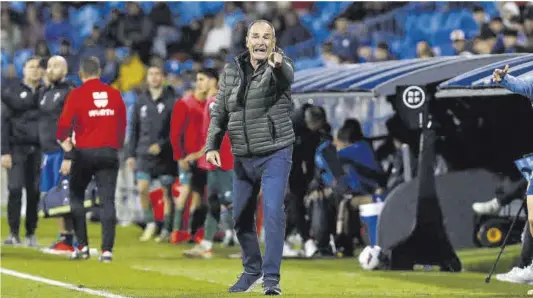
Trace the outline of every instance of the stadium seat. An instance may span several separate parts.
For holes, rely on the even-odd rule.
[[[119,60],[120,61],[124,60],[129,53],[129,48],[125,47],[119,47],[121,48],[116,48],[115,51],[116,55]]]
[[[56,55],[59,54],[60,46],[60,42],[49,42],[47,45],[49,50],[52,55]]]
[[[3,50],[1,52],[1,67],[4,68],[6,66],[11,63],[11,57],[8,55],[10,54]]]
[[[150,1],[140,1],[142,2],[137,2],[140,6],[144,12],[145,14],[149,14],[151,10],[154,5],[154,2]]]
[[[24,12],[26,8],[26,3],[23,1],[10,1],[8,5],[10,9],[11,9],[17,12],[18,13],[24,13]]]
[[[23,72],[23,67],[27,59],[28,59],[34,55],[34,50],[32,49],[23,49],[16,51],[13,58],[13,63],[17,72],[17,76],[22,76]]]
[[[182,71],[182,67],[180,62],[176,60],[167,60],[165,64],[165,69],[167,73],[174,74],[178,74]]]

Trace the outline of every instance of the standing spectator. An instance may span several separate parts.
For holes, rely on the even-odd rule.
[[[45,26],[45,33],[44,33],[46,41],[51,42],[58,42],[65,39],[71,41],[72,40],[73,29],[65,15],[62,4],[58,3],[54,3],[51,8],[52,18]]]
[[[44,39],[44,27],[42,23],[39,18],[36,5],[37,4],[28,2],[26,5],[26,21],[24,27],[22,36],[23,42],[23,48],[34,48],[38,40]]]
[[[172,13],[166,2],[156,2],[149,15],[156,28],[156,35],[154,39],[153,46],[153,52],[158,54],[163,57],[167,57],[167,44],[175,41],[180,39],[180,34],[178,30],[174,26],[172,19]]]
[[[459,29],[451,32],[450,37],[450,39],[452,43],[452,47],[453,47],[455,51],[455,55],[461,55],[468,56],[472,55],[472,53],[466,50],[466,42],[465,35],[464,31],[463,31]]]
[[[137,47],[139,55],[143,63],[147,64],[150,56],[150,52],[152,45],[152,39],[155,33],[154,26],[149,17],[144,14],[138,3],[132,2],[127,2],[126,7],[127,15],[119,22],[117,36],[120,43],[128,47]]]
[[[335,22],[335,29],[330,38],[333,45],[333,52],[338,56],[344,60],[347,60],[351,62],[358,62],[357,52],[358,46],[358,41],[356,36],[352,34],[348,28],[349,24],[347,18],[339,17]]]
[[[285,23],[286,27],[284,31],[281,33],[280,38],[278,43],[281,48],[285,48],[308,40],[312,38],[311,34],[309,32],[299,21],[298,15],[294,12],[290,11],[285,15]]]
[[[224,15],[220,12],[215,19],[215,24],[213,28],[208,32],[203,49],[204,55],[209,56],[217,55],[222,49],[229,49],[231,46],[232,35],[232,31],[230,27],[224,22]]]
[[[26,61],[23,72],[23,79],[17,84],[2,86],[1,100],[2,104],[1,123],[1,163],[3,168],[7,169],[8,181],[8,222],[10,230],[10,234],[4,242],[5,245],[20,245],[19,232],[22,202],[22,189],[26,188],[26,246],[37,247],[35,233],[38,218],[37,213],[39,197],[39,173],[41,161],[41,155],[39,144],[38,122],[39,118],[38,101],[41,77],[38,70],[40,61],[36,56]]]
[[[3,10],[1,14],[1,46],[3,50],[8,51],[9,55],[13,55],[16,50],[20,48],[22,44],[22,40],[20,27],[16,24],[12,22],[10,14],[8,10]]]

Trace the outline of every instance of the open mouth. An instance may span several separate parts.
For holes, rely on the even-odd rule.
[[[266,48],[256,48],[255,50],[254,48],[254,53],[266,53],[267,49],[266,51]]]

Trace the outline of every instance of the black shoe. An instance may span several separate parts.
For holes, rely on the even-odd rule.
[[[282,295],[282,292],[278,280],[269,279],[265,279],[263,283],[264,295],[273,296],[278,296]]]
[[[262,274],[249,274],[245,272],[239,276],[239,277],[236,283],[231,287],[227,290],[231,293],[248,292],[252,290],[254,288],[261,283],[262,279]]]
[[[17,246],[21,244],[19,236],[13,235],[15,234],[10,234],[4,241],[3,245],[10,245]]]
[[[81,250],[78,248],[75,249],[75,250],[70,257],[71,260],[86,260],[90,258],[90,255],[88,246],[84,246]]]

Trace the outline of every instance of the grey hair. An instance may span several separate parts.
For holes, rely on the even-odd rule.
[[[250,23],[247,30],[247,36],[248,34],[248,33],[254,24],[259,23],[264,23],[268,24],[271,27],[273,34],[274,39],[276,36],[275,28],[273,24],[270,22],[264,19],[258,19],[260,20],[256,20]]]

